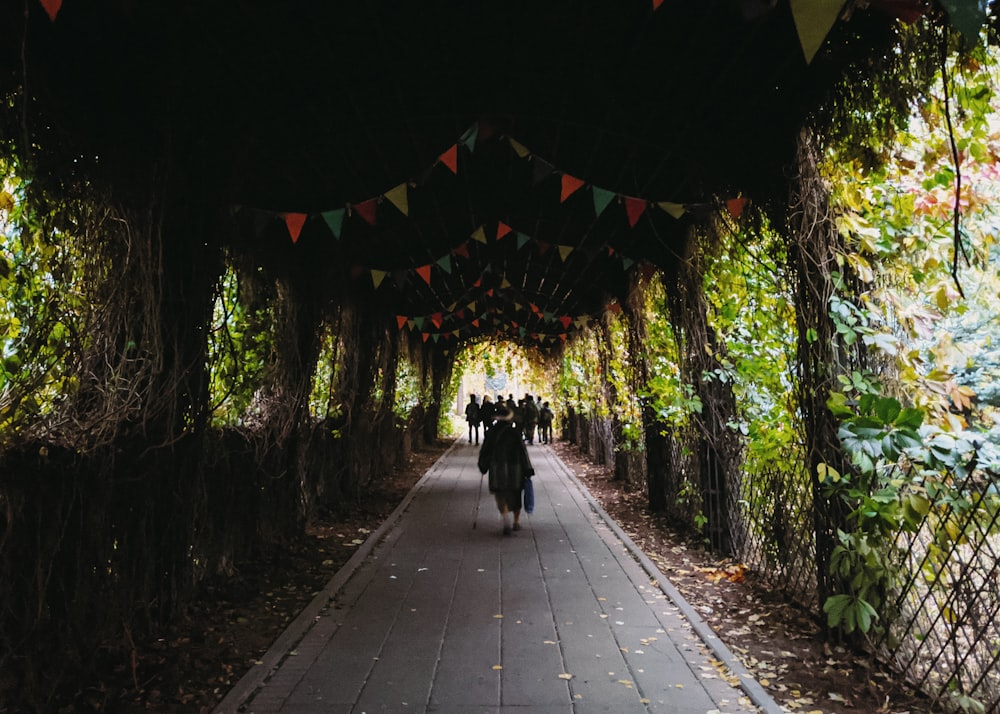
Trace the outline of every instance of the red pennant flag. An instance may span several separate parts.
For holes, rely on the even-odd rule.
[[[397,315],[396,317],[397,319],[398,329],[402,329],[406,324],[408,320],[407,316]]]
[[[663,4],[664,0],[652,0],[653,11],[654,10],[655,11]]]
[[[286,213],[282,216],[286,224],[293,243],[297,243],[303,226],[308,214],[300,213]]]
[[[40,0],[42,6],[52,22],[54,22],[62,4],[62,0]]]
[[[741,197],[737,198],[729,199],[726,204],[729,212],[734,219],[738,219],[742,213],[748,202],[748,199]]]
[[[456,255],[458,255],[467,259],[470,258],[468,243],[467,241],[454,248],[452,252]]]
[[[540,254],[545,254],[550,248],[552,244],[545,242],[541,241],[537,241],[538,250]]]
[[[374,226],[376,222],[376,210],[377,200],[373,198],[358,204],[353,205],[353,210],[365,220],[365,221]]]
[[[455,174],[457,174],[457,165],[458,147],[456,143],[450,147],[447,151],[440,155],[439,160],[444,164]]]
[[[480,325],[480,321],[477,317],[477,319],[472,320],[471,324],[475,327],[478,328]]]
[[[439,330],[442,326],[443,318],[443,314],[439,312],[440,313],[435,313],[430,316],[432,322]]]
[[[501,221],[498,223],[497,230],[496,239],[499,240],[508,234],[512,232],[512,229]]]
[[[519,326],[517,322],[513,321],[511,321],[511,326],[516,329]]]
[[[576,191],[583,186],[584,181],[568,174],[562,174],[562,180],[560,202],[563,202]]]
[[[491,289],[487,290],[486,294],[490,297],[493,297],[494,293],[494,291],[491,287]]]
[[[614,256],[615,252],[613,247],[609,245],[607,249],[608,253],[609,258],[610,257]]]
[[[481,286],[482,278],[480,277],[473,283],[473,287],[479,287]]]
[[[431,282],[431,265],[419,266],[421,267],[416,268],[417,273],[422,277],[429,286]]]
[[[562,342],[566,342],[567,340],[567,334],[565,333],[560,333],[559,336]]]
[[[630,227],[634,227],[639,219],[646,209],[647,205],[646,201],[642,199],[625,196],[625,202],[626,210]]]
[[[426,343],[430,337],[429,333],[424,332],[423,334],[422,332],[422,341]]]
[[[570,325],[573,321],[573,318],[569,316],[563,316],[559,318],[559,320],[565,329],[568,329]]]

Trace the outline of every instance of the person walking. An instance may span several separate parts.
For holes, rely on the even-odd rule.
[[[493,417],[495,406],[491,400],[489,395],[484,395],[482,403],[480,404],[479,413],[481,424],[482,422],[484,439],[493,424]]]
[[[482,475],[488,474],[489,491],[493,494],[502,522],[502,531],[505,536],[520,529],[520,517],[522,506],[522,494],[526,480],[535,474],[519,430],[514,425],[514,414],[505,404],[496,408],[494,426],[487,432],[476,463]]]
[[[468,440],[470,444],[473,443],[473,433],[475,437],[475,444],[479,445],[480,408],[475,394],[471,394],[465,409],[465,415],[469,431]]]
[[[526,394],[523,403],[523,422],[524,434],[528,444],[533,446],[535,437],[536,428],[539,421],[539,410],[538,405],[531,394]]]
[[[554,420],[554,413],[550,406],[550,402],[544,401],[539,412],[538,424],[540,435],[540,439],[543,444],[550,444],[552,440],[552,424]]]

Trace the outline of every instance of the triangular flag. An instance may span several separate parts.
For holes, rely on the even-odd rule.
[[[477,122],[471,126],[460,138],[461,143],[468,148],[470,152],[474,152],[475,146],[479,131],[479,126]]]
[[[790,0],[791,8],[796,28],[807,64],[811,63],[815,55],[824,42],[827,35],[835,23],[846,0]]]
[[[493,297],[494,293],[495,292],[493,288],[491,288],[486,291],[487,296],[492,297]]]
[[[652,0],[653,11],[654,10],[655,11],[663,4],[664,0]]]
[[[511,228],[501,221],[499,221],[497,226],[497,230],[496,237],[498,241],[505,236],[512,232],[512,228]]]
[[[293,243],[297,243],[303,226],[308,214],[300,213],[286,213],[282,216],[287,227]]]
[[[424,316],[418,316],[413,318],[413,321],[417,329],[422,330],[425,320]]]
[[[436,263],[445,273],[451,274],[452,270],[452,266],[451,257],[448,253],[436,261]]]
[[[663,201],[665,202],[658,202],[657,206],[676,219],[680,219],[686,211],[684,205],[677,203]]]
[[[559,320],[565,329],[569,329],[569,328],[573,321],[573,318],[569,316],[563,316],[559,318]]]
[[[565,333],[561,333],[560,332],[559,337],[563,343],[567,341],[567,334]]]
[[[748,199],[743,197],[728,199],[726,206],[729,212],[734,219],[738,219],[739,218],[748,202]]]
[[[425,282],[430,286],[431,280],[431,265],[419,266],[421,267],[416,268],[416,271]]]
[[[625,256],[622,256],[623,269],[627,271],[635,262],[634,260]]]
[[[341,208],[321,213],[322,217],[330,229],[336,239],[340,239],[345,211],[346,210]]]
[[[642,199],[625,196],[625,202],[626,210],[630,227],[634,227],[641,216],[644,212],[647,206],[647,202]]]
[[[600,216],[613,199],[615,195],[612,191],[594,186],[593,185],[592,190],[594,206],[596,215]]]
[[[457,144],[452,146],[446,151],[440,155],[439,160],[444,164],[455,174],[457,174]]]
[[[387,275],[387,271],[372,269],[371,274],[374,286],[377,289]]]
[[[551,246],[548,242],[537,241],[537,246],[540,254],[544,254],[548,251]]]
[[[376,222],[376,212],[377,200],[373,198],[358,204],[354,204],[352,207],[356,213],[362,217],[365,221],[374,226]]]
[[[431,334],[427,333],[422,333],[422,341],[426,343],[429,339]]]
[[[443,320],[443,314],[439,312],[437,313],[433,313],[430,317],[431,321],[439,330],[442,326]]]
[[[467,259],[470,258],[468,242],[465,242],[454,248],[452,252],[456,255],[463,257]]]
[[[565,245],[559,245],[558,248],[561,259],[565,262],[567,258],[572,252],[574,248],[573,246]]]
[[[408,320],[407,316],[397,315],[396,317],[397,319],[398,329],[402,330],[403,327],[407,324]]]
[[[472,320],[471,323],[474,327],[478,328],[480,325],[480,321],[478,318]]]
[[[506,289],[512,287],[512,285],[509,280],[505,277],[502,280],[500,287],[502,289]]]
[[[62,0],[41,0],[41,5],[49,17],[50,21],[54,22],[62,4]]]
[[[521,159],[526,158],[530,155],[530,151],[524,146],[515,140],[508,137],[508,141],[510,145]]]
[[[533,186],[538,184],[549,176],[554,172],[554,167],[546,161],[537,157],[534,157],[533,162]]]
[[[583,186],[584,181],[568,174],[562,174],[560,202],[563,202],[576,191]]]
[[[554,313],[547,311],[543,312],[543,318],[545,322],[552,322],[556,319]]]
[[[409,319],[411,320],[407,320],[407,325],[410,330],[413,330],[416,325],[414,319]]]
[[[519,250],[526,244],[530,241],[530,237],[524,233],[518,232],[517,235],[517,249]]]
[[[403,215],[408,216],[408,187],[406,183],[402,183],[385,194],[385,196]]]
[[[470,237],[478,242],[485,244],[487,243],[487,240],[484,228],[481,226],[472,233]]]

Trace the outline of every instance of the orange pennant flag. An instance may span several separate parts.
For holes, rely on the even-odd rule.
[[[497,230],[496,239],[499,240],[505,236],[512,232],[512,229],[501,221],[498,223]]]
[[[408,322],[408,318],[406,316],[398,315],[396,317],[397,319],[398,329],[402,329],[406,324]]]
[[[728,200],[726,205],[729,212],[734,219],[738,219],[741,215],[744,209],[748,203],[748,199],[741,197]]]
[[[630,227],[634,227],[639,219],[646,209],[647,205],[646,201],[642,199],[625,196],[625,202],[626,210]]]
[[[567,333],[560,333],[559,336],[562,342],[566,342],[567,340]]]
[[[419,266],[421,267],[416,268],[416,272],[423,278],[425,282],[429,285],[431,284],[431,265]]]
[[[373,198],[358,204],[354,204],[353,208],[357,214],[361,216],[365,221],[374,226],[376,223],[376,208],[377,202],[375,198]]]
[[[299,237],[308,214],[300,213],[286,213],[282,216],[286,224],[293,243],[297,243]]]
[[[562,182],[560,202],[563,202],[576,191],[583,186],[584,181],[568,174],[562,174]]]
[[[426,343],[430,337],[429,333],[424,332],[423,334],[422,332],[422,341]]]
[[[439,160],[444,164],[455,174],[457,174],[457,165],[458,147],[456,143],[450,147],[447,151],[440,155]]]
[[[42,6],[52,22],[54,22],[61,8],[62,0],[40,0]]]

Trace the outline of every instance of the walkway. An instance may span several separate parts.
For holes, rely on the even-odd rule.
[[[399,508],[364,545],[217,708],[217,713],[350,714],[389,712],[568,714],[651,712],[686,713],[783,711],[738,663],[679,594],[606,515],[563,463],[545,445],[530,446],[537,503],[534,514],[522,516],[523,530],[503,537],[496,508],[476,469],[477,447],[462,440],[453,445],[420,481]]]

